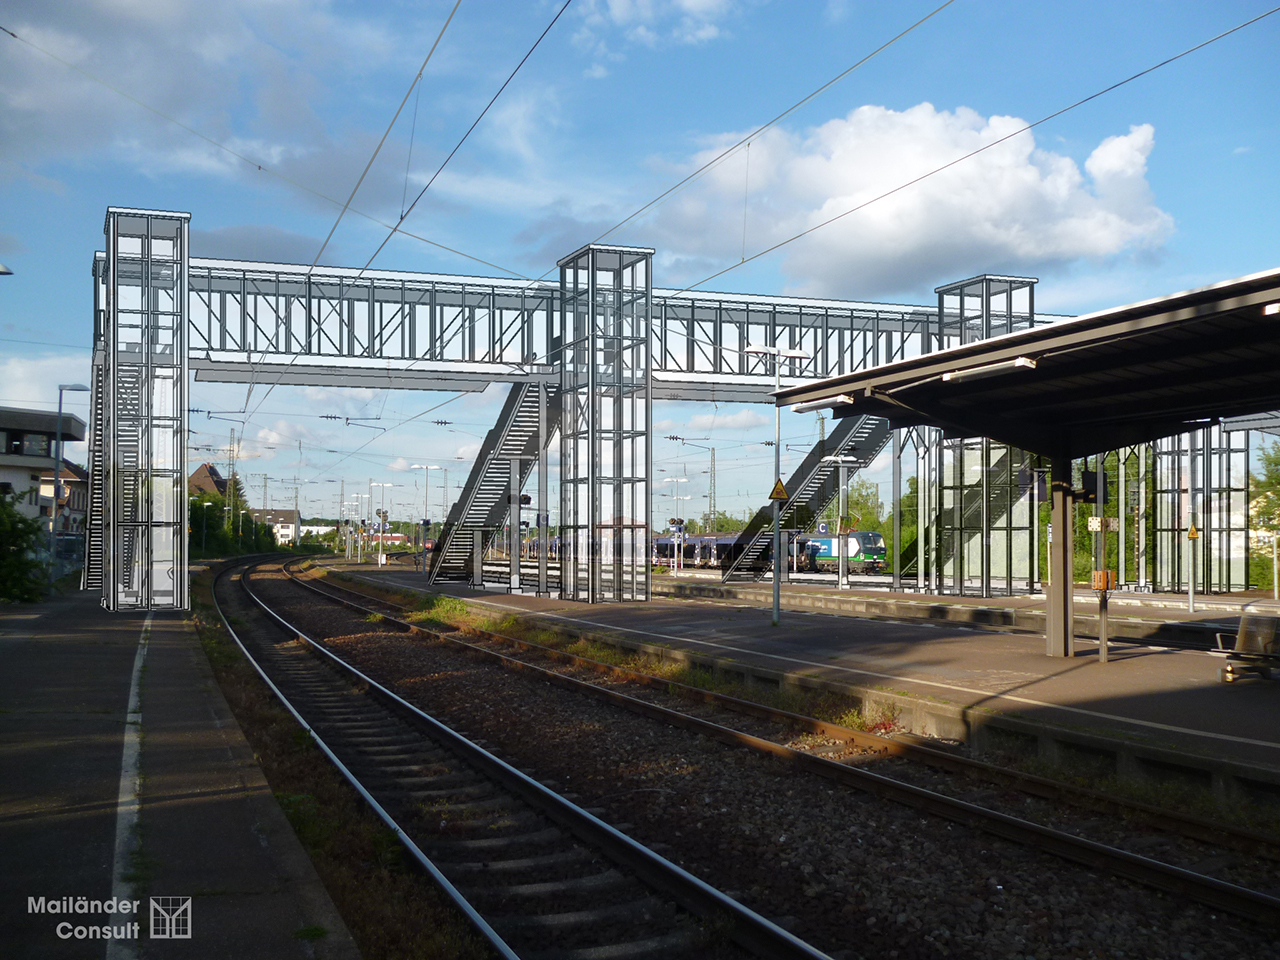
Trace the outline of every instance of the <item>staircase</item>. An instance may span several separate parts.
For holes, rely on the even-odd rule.
[[[781,506],[779,522],[781,527],[805,528],[828,507],[839,491],[839,464],[822,461],[826,456],[838,456],[854,462],[849,463],[850,475],[870,464],[889,442],[891,435],[888,421],[882,418],[862,416],[840,419],[830,437],[813,448],[785,485],[790,496]],[[773,508],[770,503],[759,510],[730,549],[725,561],[723,582],[760,581],[770,569],[771,559],[769,554],[772,543]]]
[[[104,422],[104,396],[105,370],[101,353],[97,350],[93,367],[93,391],[91,395],[90,426],[88,458],[89,490],[86,521],[86,545],[81,587],[87,590],[101,591],[103,583],[104,541],[104,491],[105,487],[104,460],[105,429]]]
[[[1008,501],[1000,489],[997,482],[1007,468],[1010,451],[1005,448],[998,448],[998,454],[992,458],[987,474],[993,482],[989,488],[988,505],[988,523],[993,526],[1003,520],[1008,511]],[[981,524],[982,488],[980,483],[965,484],[961,505],[962,515],[965,519],[964,531],[971,537],[981,535]],[[918,568],[920,543],[918,537],[902,545],[900,552],[901,576],[905,578],[909,575],[918,576]],[[944,555],[955,555],[957,532],[953,514],[941,526],[939,534],[942,539],[941,549]]]
[[[108,568],[113,569],[116,586],[125,594],[134,594],[145,603],[150,598],[141,596],[145,580],[144,571],[137,565],[146,518],[141,509],[145,491],[141,488],[145,480],[141,454],[142,415],[144,395],[142,380],[145,374],[137,366],[117,370],[114,411],[116,417],[114,460],[108,480],[120,493],[114,503],[114,515],[104,538],[106,550],[116,551]],[[110,539],[114,533],[115,543]]]
[[[451,509],[430,559],[429,582],[472,582],[474,533],[480,530],[486,550],[493,538],[501,535],[512,508],[507,499],[511,489],[510,459],[520,458],[520,485],[522,490],[536,463],[538,455],[539,390],[537,384],[514,383],[496,423],[487,435],[460,496]],[[547,389],[546,435],[547,441],[558,428],[561,414],[558,389]]]

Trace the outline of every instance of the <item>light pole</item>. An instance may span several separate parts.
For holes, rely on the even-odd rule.
[[[422,542],[422,551],[423,573],[427,574],[427,558],[426,543],[429,526],[429,471],[435,469],[444,469],[437,465],[412,464],[410,469],[422,469],[424,473],[424,506]]]
[[[708,500],[708,516],[710,520],[710,530],[703,533],[709,532],[714,536],[718,531],[716,520],[718,514],[716,492],[716,447],[706,446],[677,435],[668,435],[666,439],[681,442],[682,445],[687,445],[710,452],[709,493],[705,496]],[[703,438],[693,438],[697,440],[709,440],[710,436]]]
[[[49,576],[49,583],[52,587],[56,573],[56,528],[58,509],[58,498],[60,483],[60,469],[63,457],[62,415],[63,411],[63,392],[88,392],[89,388],[81,384],[60,384],[58,387],[59,395],[56,436],[55,434],[56,452],[50,521],[49,550],[50,557]],[[7,274],[11,272],[0,263],[0,270]]]
[[[772,625],[776,627],[780,622],[780,563],[784,562],[781,557],[780,514],[780,499],[771,497],[773,508],[773,597]],[[744,352],[748,354],[770,355],[774,358],[775,394],[780,390],[780,362],[782,358],[809,359],[809,354],[802,351],[764,346],[748,346]],[[781,484],[780,473],[780,415],[781,407],[775,403],[775,436],[774,440],[775,460],[775,480],[774,491]]]
[[[357,515],[360,524],[357,534],[357,563],[363,563],[363,549],[364,545],[366,528],[364,526],[368,504],[362,505],[358,502],[362,498],[371,500],[371,494],[361,493],[352,494],[356,498],[357,510]]]
[[[682,499],[689,499],[689,497],[680,497],[678,493],[679,487],[672,487],[673,505],[673,518],[676,522],[677,529],[673,531],[673,547],[672,570],[679,570],[681,557],[681,526],[678,522],[679,512],[678,502]],[[688,477],[670,477],[664,478],[663,482],[679,483],[688,481]]]
[[[375,483],[371,481],[370,487],[382,487],[382,506],[379,512],[379,522],[378,526],[379,540],[379,559],[378,563],[380,567],[385,564],[384,550],[384,546],[386,515],[385,505],[386,501],[386,488],[391,487],[392,483]]]
[[[207,507],[211,505],[211,501],[202,501],[202,553],[207,552]]]

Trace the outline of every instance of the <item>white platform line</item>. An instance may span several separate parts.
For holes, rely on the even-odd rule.
[[[140,683],[154,614],[149,611],[144,622],[134,660],[124,733],[121,771],[118,792],[112,883],[112,897],[116,899],[132,899],[132,885],[125,880],[134,848],[139,810],[139,770],[141,731]],[[106,960],[135,960],[138,956],[138,940],[112,940],[107,941]],[[116,913],[110,921],[116,926],[142,921],[138,913]]]

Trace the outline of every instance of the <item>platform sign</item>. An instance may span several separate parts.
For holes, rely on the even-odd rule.
[[[783,484],[782,480],[778,477],[769,497],[770,500],[788,500],[789,496]]]
[[[1188,530],[1187,538],[1190,540],[1194,540],[1199,539],[1199,535],[1197,529],[1193,523]]]
[[[822,536],[828,535],[830,531],[828,522],[820,522],[817,527],[817,533]]]

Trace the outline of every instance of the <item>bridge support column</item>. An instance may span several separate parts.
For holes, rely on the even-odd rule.
[[[101,397],[95,409],[94,437],[100,437],[101,501],[100,556],[88,551],[86,561],[101,566],[102,603],[108,610],[188,608],[188,502],[186,479],[188,288],[188,214],[110,207],[105,220],[106,254],[98,279],[103,307],[95,350],[95,386],[101,367]],[[97,569],[88,572],[96,580]]]
[[[538,386],[538,478],[536,515],[537,531],[538,577],[537,596],[549,596],[548,579],[549,515],[548,510],[548,498],[547,415],[548,392],[546,382],[540,382]]]
[[[508,548],[509,554],[509,585],[512,592],[520,591],[521,585],[520,555],[521,545],[521,461],[514,458],[510,462],[510,480],[509,497],[510,503]]]
[[[560,261],[561,403],[561,595],[565,598],[594,602],[648,600],[650,592],[651,488],[651,357],[652,249],[590,244]]]
[[[891,500],[893,521],[892,591],[901,591],[901,457],[902,451],[901,430],[895,428],[892,433],[892,481],[893,491]]]
[[[1070,657],[1074,655],[1073,589],[1074,563],[1072,514],[1073,508],[1072,465],[1070,459],[1054,457],[1051,468],[1051,542],[1049,548],[1049,582],[1047,590],[1046,652],[1049,657]]]
[[[848,587],[848,535],[844,528],[844,519],[848,511],[848,467],[842,463],[839,467],[839,513],[837,524],[838,589],[844,589]]]

